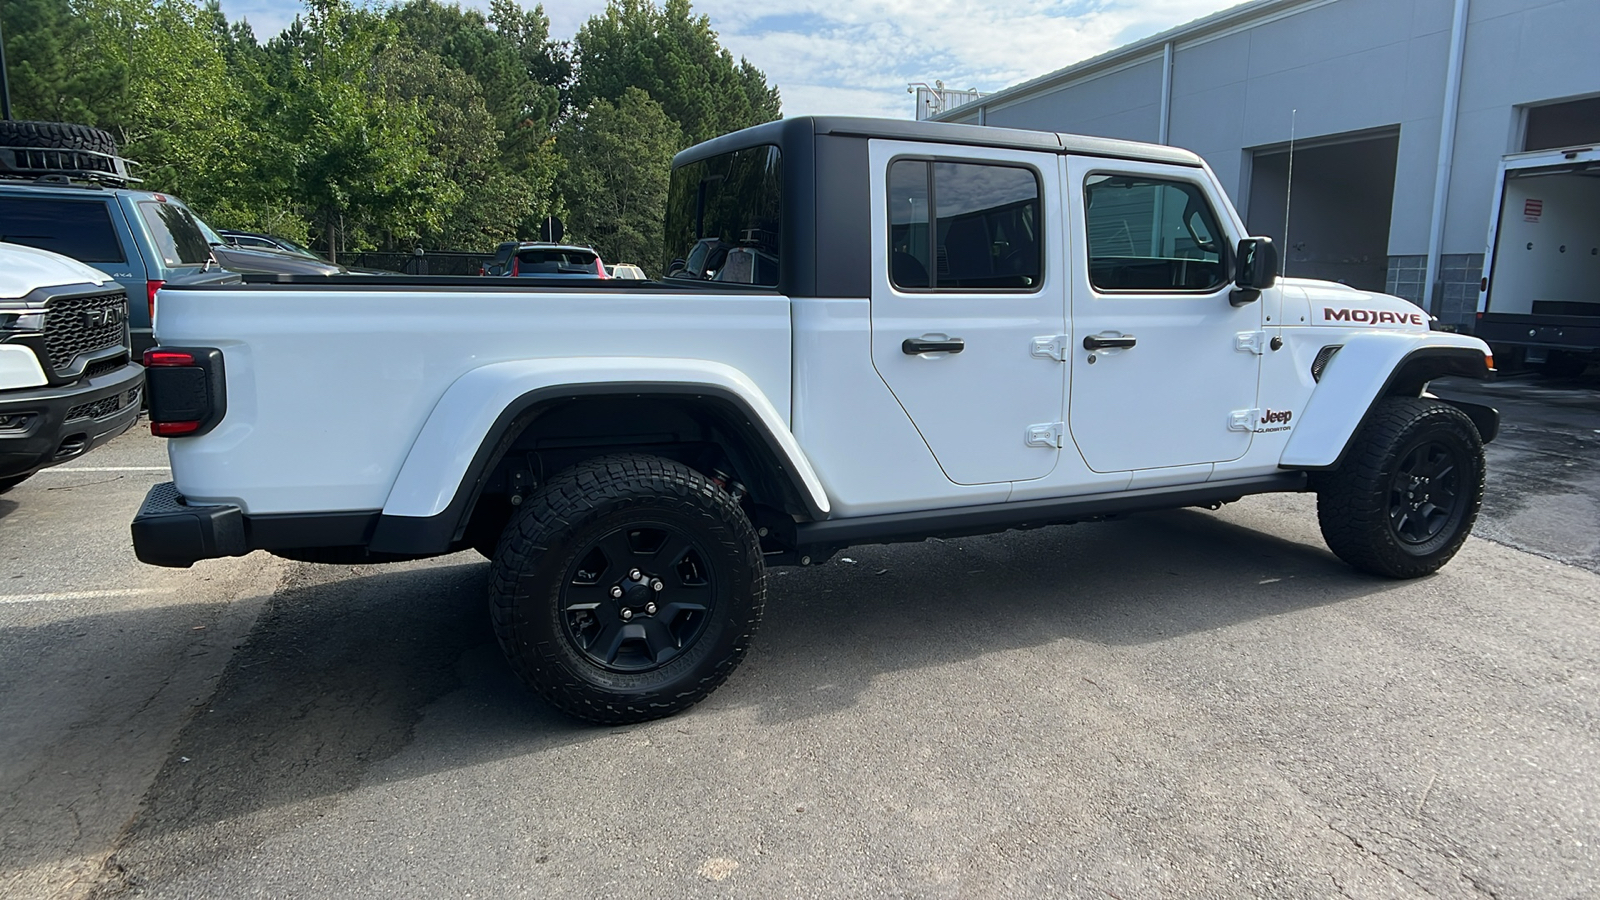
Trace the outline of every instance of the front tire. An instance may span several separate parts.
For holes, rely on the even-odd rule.
[[[1482,440],[1468,417],[1453,406],[1430,398],[1385,398],[1356,437],[1341,468],[1323,477],[1318,488],[1318,518],[1325,540],[1334,553],[1357,570],[1393,578],[1415,578],[1437,571],[1458,552],[1475,522],[1483,497],[1485,469]]]
[[[756,532],[733,497],[699,473],[679,463],[652,456],[629,454],[597,458],[556,476],[519,507],[495,553],[489,592],[496,635],[511,665],[525,683],[564,713],[587,721],[613,725],[645,721],[677,713],[705,698],[727,678],[745,655],[765,605],[765,568]]]

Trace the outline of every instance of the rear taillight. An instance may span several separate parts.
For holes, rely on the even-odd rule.
[[[201,422],[194,420],[178,422],[150,422],[151,434],[160,437],[174,437],[192,434],[198,430]]]
[[[595,262],[596,271],[599,278],[604,279],[608,277],[605,270],[602,260],[598,257],[596,257]]]
[[[511,260],[510,275],[515,276],[519,275],[519,261],[520,261],[519,257],[513,256]]]
[[[164,285],[164,280],[149,280],[147,283],[147,307],[150,319],[153,324],[155,315],[157,294],[158,290]]]
[[[145,351],[143,358],[143,364],[147,367],[172,367],[193,366],[197,364],[196,356],[189,352],[155,348]]]
[[[192,436],[205,433],[222,420],[226,410],[225,384],[221,351],[211,348],[172,348],[158,347],[146,351],[143,360],[146,370],[146,385],[151,433],[160,437]]]

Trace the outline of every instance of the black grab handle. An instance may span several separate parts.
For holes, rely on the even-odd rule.
[[[1091,335],[1084,338],[1083,343],[1084,349],[1091,351],[1100,349],[1129,348],[1136,346],[1136,338],[1131,335],[1127,335],[1111,338],[1103,338]]]
[[[932,340],[917,338],[906,338],[902,344],[902,352],[907,355],[918,355],[923,353],[936,352],[961,353],[964,349],[964,339],[954,338],[939,340]]]

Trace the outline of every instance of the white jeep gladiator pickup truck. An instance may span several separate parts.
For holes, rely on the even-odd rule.
[[[1215,505],[1258,492],[1317,491],[1320,526],[1335,554],[1363,571],[1404,579],[1436,571],[1462,546],[1479,510],[1495,410],[1429,397],[1427,382],[1444,374],[1488,378],[1493,362],[1481,340],[1430,330],[1429,316],[1405,301],[1333,284],[1277,278],[1271,241],[1250,237],[1204,161],[1186,150],[1086,137],[903,121],[804,117],[758,126],[687,149],[674,160],[666,219],[665,276],[658,281],[347,277],[163,289],[147,362],[152,430],[171,439],[172,483],[155,487],[132,526],[140,559],[169,567],[262,549],[297,560],[344,562],[426,557],[475,547],[492,560],[491,613],[503,648],[520,677],[562,711],[594,722],[625,723],[674,713],[709,695],[743,658],[764,607],[767,565],[819,563],[845,546],[1049,525],[1159,508]]]

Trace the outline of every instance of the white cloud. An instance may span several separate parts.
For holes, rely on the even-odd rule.
[[[746,0],[697,0],[695,11],[709,16],[724,47],[760,68],[783,95],[785,114],[859,114],[910,117],[914,108],[906,84],[942,80],[948,87],[996,91],[1235,4],[1235,0],[870,0],[840,3],[836,0],[791,0],[767,5]],[[229,18],[248,17],[260,39],[277,33],[302,8],[298,0],[221,0]],[[544,4],[556,39],[570,39],[588,18],[604,10],[604,0],[558,0]],[[467,0],[466,4],[487,9],[488,0]]]

